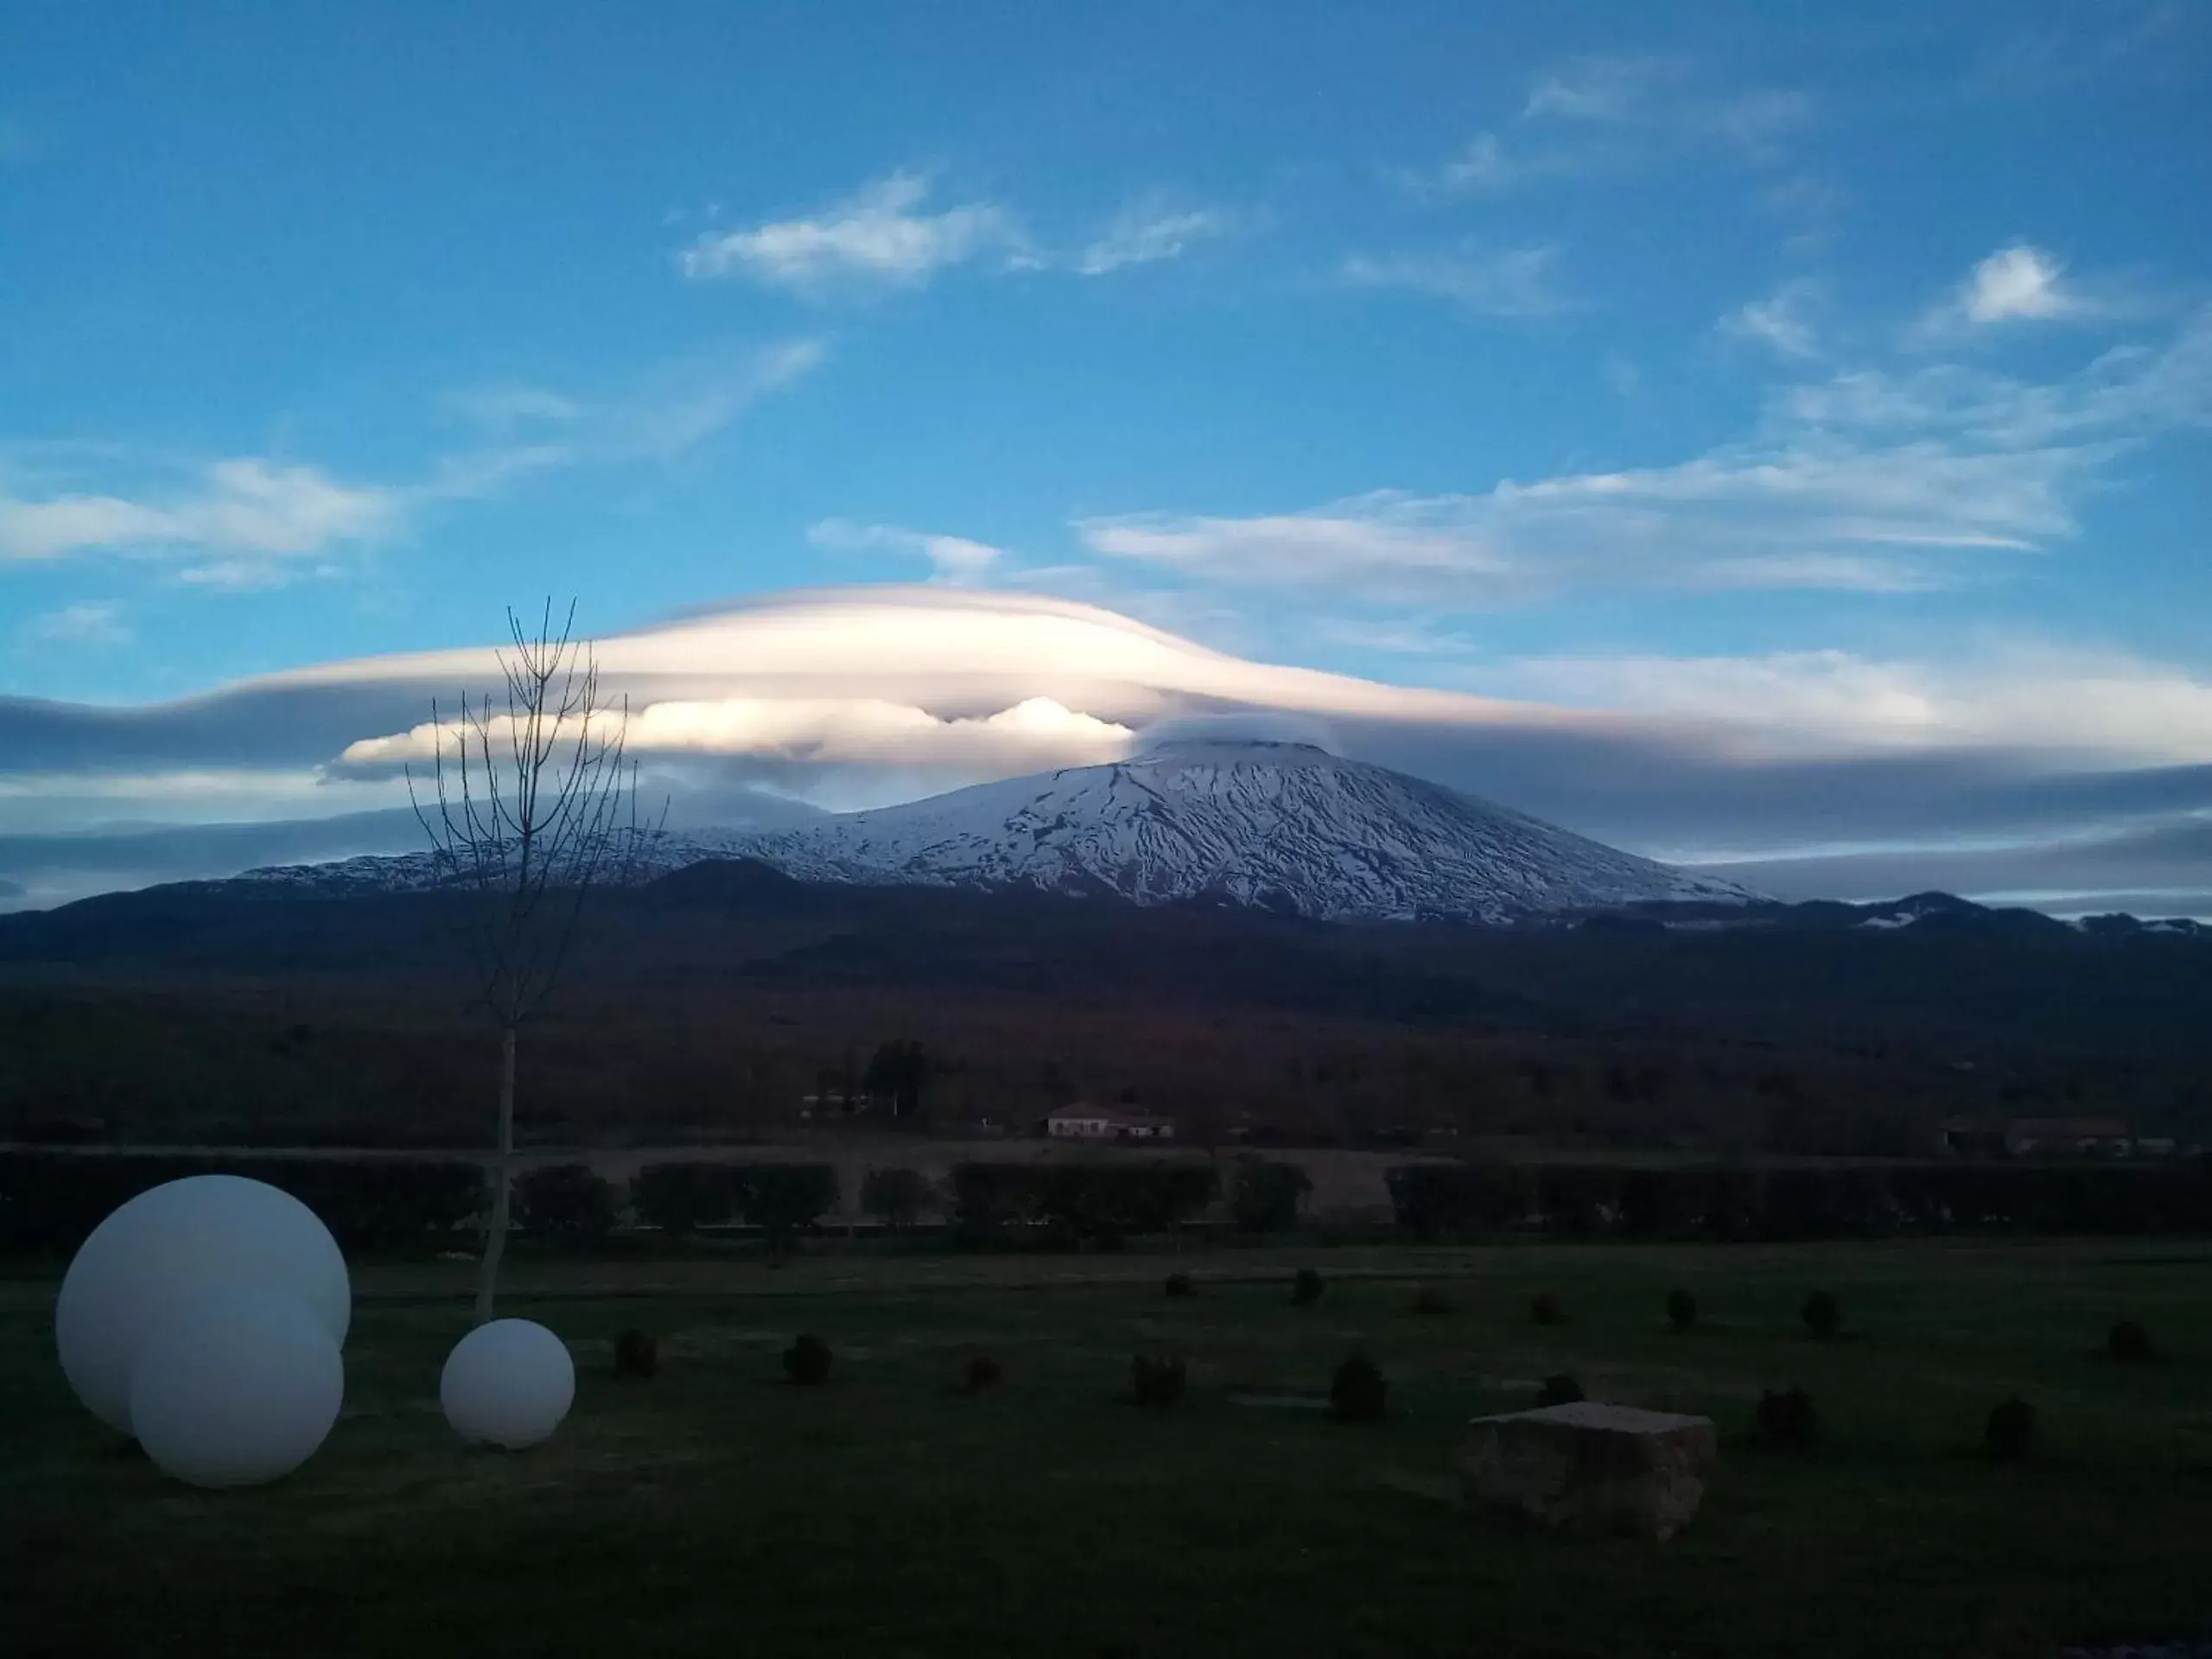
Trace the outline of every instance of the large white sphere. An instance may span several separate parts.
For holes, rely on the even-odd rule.
[[[441,1402],[448,1422],[465,1440],[518,1450],[539,1443],[551,1435],[567,1414],[575,1395],[575,1367],[569,1352],[557,1336],[535,1322],[511,1319],[492,1321],[472,1331],[452,1350],[441,1375]]]
[[[56,1337],[64,1373],[83,1404],[111,1427],[130,1433],[132,1372],[150,1327],[170,1306],[203,1289],[216,1287],[299,1303],[324,1327],[334,1345],[342,1345],[350,1321],[352,1293],[343,1257],[324,1224],[300,1201],[264,1183],[232,1175],[189,1177],[150,1189],[111,1211],[78,1251],[65,1277],[56,1309]]]
[[[263,1484],[287,1474],[315,1452],[336,1420],[343,1398],[343,1366],[338,1345],[323,1323],[295,1299],[214,1287],[185,1298],[156,1320],[140,1350],[129,1397],[131,1425],[143,1448],[162,1471],[196,1486],[233,1487]]]

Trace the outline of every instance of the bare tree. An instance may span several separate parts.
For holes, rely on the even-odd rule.
[[[428,836],[440,885],[474,893],[468,938],[481,1002],[500,1036],[494,1203],[480,1268],[474,1312],[480,1322],[490,1317],[509,1226],[512,1173],[517,1048],[520,1029],[559,982],[588,892],[597,884],[629,880],[647,836],[637,821],[636,767],[625,760],[628,703],[601,707],[597,660],[591,645],[573,637],[574,604],[556,632],[550,599],[534,633],[512,609],[507,614],[512,645],[497,655],[505,683],[503,710],[493,693],[462,696],[457,717],[448,720],[432,704],[435,750],[425,799],[412,766],[407,770],[410,801]]]

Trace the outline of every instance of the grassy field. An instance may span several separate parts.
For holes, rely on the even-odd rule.
[[[2193,1631],[2212,1615],[2212,1250],[2196,1245],[1916,1244],[1663,1249],[1564,1247],[1003,1257],[826,1252],[771,1269],[758,1257],[518,1262],[506,1311],[543,1319],[569,1340],[580,1366],[576,1408],[555,1442],[520,1456],[463,1449],[444,1427],[435,1398],[442,1357],[466,1327],[463,1263],[372,1264],[359,1271],[345,1414],[319,1457],[277,1486],[219,1496],[171,1485],[75,1406],[52,1358],[50,1275],[0,1282],[0,1653],[15,1654],[1108,1656],[1202,1655],[2042,1655],[2075,1637]],[[1573,1371],[1594,1397],[1712,1414],[1724,1442],[1700,1519],[1669,1546],[1577,1542],[1465,1517],[1450,1503],[1449,1458],[1467,1417],[1530,1404],[1539,1377]],[[1391,1377],[1391,1417],[1373,1426],[1236,1402],[1239,1391],[1316,1393],[1354,1347],[1374,1353]],[[1760,1453],[1746,1440],[1759,1389],[1797,1382],[1813,1392],[1827,1433],[1808,1457]],[[2028,1465],[1995,1465],[1977,1451],[1987,1408],[2016,1389],[2038,1408],[2044,1445]],[[1160,1414],[1117,1402],[1135,1350],[1186,1355],[1192,1392]],[[836,1372],[817,1390],[783,1384],[777,1355],[803,1329],[834,1344]],[[612,1338],[632,1325],[660,1335],[664,1364],[650,1382],[613,1376]],[[2127,1367],[2097,1352],[2110,1321],[2141,1319],[2171,1357]],[[1796,1317],[1813,1287],[1842,1297],[1847,1335],[1815,1343]],[[1699,1296],[1706,1319],[1687,1335],[1666,1326],[1662,1299],[1677,1284]],[[976,1351],[1003,1362],[1004,1385],[970,1397],[956,1385]],[[1288,1276],[1310,1260],[1330,1281],[1317,1306],[1289,1306]],[[1536,1328],[1526,1306],[1545,1287],[1565,1298],[1569,1324]],[[1198,1277],[1196,1298],[1166,1300],[1160,1281],[1179,1264]],[[1452,1313],[1410,1313],[1416,1283],[1443,1289]]]

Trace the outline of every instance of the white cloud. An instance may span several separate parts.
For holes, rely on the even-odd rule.
[[[1996,251],[1977,265],[1962,294],[1962,307],[1968,320],[1978,324],[2018,320],[2044,320],[2064,316],[2075,308],[2077,302],[2061,290],[2062,267],[2050,256],[2027,245],[2018,245]]]
[[[0,494],[0,558],[40,563],[86,553],[138,550],[172,551],[214,556],[202,570],[251,568],[279,576],[289,563],[388,536],[401,527],[408,505],[404,493],[388,487],[340,484],[318,467],[247,457],[221,461],[205,467],[189,486],[140,500],[114,494],[60,493],[31,500]]]
[[[1218,209],[1173,207],[1165,198],[1154,197],[1125,207],[1097,238],[1084,248],[1074,263],[1074,270],[1084,276],[1103,275],[1128,266],[1176,258],[1195,242],[1221,237],[1233,229],[1232,216]]]
[[[922,283],[938,271],[995,251],[1018,251],[1024,238],[1011,212],[989,201],[969,203],[933,213],[922,211],[931,192],[931,181],[923,175],[901,169],[811,217],[766,223],[747,229],[706,233],[678,254],[678,266],[686,276],[701,280],[737,276],[815,296],[850,283],[907,286]]]
[[[913,531],[893,525],[860,525],[837,518],[819,521],[808,529],[808,540],[817,546],[843,550],[887,550],[928,558],[939,582],[963,586],[981,582],[1006,560],[1002,549],[957,536]]]
[[[1014,771],[1051,766],[1093,764],[1124,754],[1136,734],[1128,727],[1076,711],[1049,697],[1035,696],[984,716],[941,716],[918,706],[879,698],[738,696],[648,702],[626,719],[612,714],[592,721],[593,729],[622,725],[626,754],[639,760],[690,755],[766,758],[795,762]],[[461,737],[458,727],[425,722],[400,734],[358,741],[341,752],[338,765],[351,774],[371,773],[433,760],[442,747],[449,753]],[[512,723],[503,715],[490,723],[493,742],[505,742]]]
[[[672,461],[728,429],[764,397],[803,378],[824,360],[827,347],[817,339],[800,338],[753,350],[711,353],[663,366],[626,391],[594,401],[537,386],[499,386],[465,390],[448,396],[448,404],[484,426],[500,442],[442,457],[419,494],[429,499],[480,499],[494,494],[518,478],[563,467]]]
[[[102,601],[81,601],[33,619],[22,630],[25,638],[39,641],[98,645],[116,645],[131,643],[135,636],[118,604]]]
[[[1448,159],[1431,180],[1416,180],[1412,182],[1448,193],[1495,194],[1517,188],[1541,180],[1567,177],[1591,169],[1597,158],[1589,153],[1558,149],[1530,149],[1512,147],[1491,130],[1478,133],[1460,151]]]
[[[2039,322],[2094,323],[2139,320],[2157,315],[2164,304],[2157,296],[2122,279],[2078,281],[2070,277],[2063,263],[2050,252],[2021,241],[1999,249],[1979,262],[1961,284],[1923,314],[1909,338],[1916,344],[1938,343],[2005,325]]]
[[[1472,313],[1496,317],[1531,317],[1554,315],[1569,308],[1569,303],[1555,291],[1551,280],[1557,251],[1548,248],[1528,248],[1492,253],[1471,250],[1448,254],[1352,255],[1342,265],[1343,279],[1357,286],[1402,289],[1447,300]]]
[[[470,388],[450,393],[445,402],[454,411],[472,423],[503,436],[520,428],[571,423],[585,415],[585,406],[571,397],[543,387],[523,384],[509,383]]]
[[[1736,339],[1758,343],[1787,358],[1811,358],[1820,354],[1816,332],[1806,312],[1812,291],[1808,283],[1791,283],[1765,300],[1748,302],[1723,318],[1719,325],[1722,333]]]
[[[1935,660],[1883,660],[1833,650],[1705,658],[1628,657],[1528,658],[1503,664],[1482,678],[1491,690],[1592,709],[1632,709],[1643,715],[1684,718],[1738,732],[1746,753],[1800,759],[1821,753],[1874,753],[1891,749],[2035,749],[2054,764],[2071,755],[2096,755],[2106,764],[2173,765],[2212,761],[2212,683],[2173,665],[2028,643],[1962,652]]]
[[[1532,87],[1522,110],[1523,118],[1608,124],[1624,123],[1639,111],[1647,92],[1675,68],[1669,60],[1655,57],[1597,56],[1580,59],[1539,79]]]
[[[1233,586],[1361,592],[1387,602],[1481,607],[1515,603],[1579,586],[1815,589],[1903,594],[1978,579],[2003,569],[1988,555],[2036,553],[2075,531],[2075,502],[2099,485],[2116,460],[2163,430],[2212,423],[2212,310],[2192,319],[2163,346],[2107,351],[2075,374],[2037,385],[1959,365],[1936,365],[1904,377],[1860,370],[1779,390],[1757,435],[1671,466],[1570,474],[1453,495],[1380,491],[1300,511],[1243,517],[1153,512],[1084,519],[1076,527],[1094,552],[1173,569],[1192,579]]]
[[[1726,450],[1675,467],[1502,483],[1484,494],[1424,496],[1383,490],[1300,512],[1241,518],[1151,514],[1079,521],[1078,534],[1097,553],[1169,566],[1213,582],[1357,591],[1394,602],[1491,608],[1583,585],[1732,588],[1808,588],[1887,593],[1922,590],[1942,578],[1904,554],[2026,549],[2073,527],[2057,486],[2064,456],[1959,455],[1929,444],[1873,451],[1809,442],[1786,448]]]
[[[1732,97],[1695,114],[1693,121],[1758,159],[1771,159],[1779,155],[1779,141],[1815,124],[1815,108],[1809,96],[1797,90],[1761,89]]]

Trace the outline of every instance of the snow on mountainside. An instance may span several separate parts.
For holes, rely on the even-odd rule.
[[[1169,744],[1128,760],[981,785],[909,804],[844,816],[804,830],[751,837],[749,852],[799,880],[980,887],[1023,885],[1058,891],[1109,891],[1143,905],[1209,898],[1333,919],[1447,917],[1499,923],[1529,914],[1649,900],[1743,900],[1745,890],[1638,858],[1433,784],[1298,743]]]
[[[754,857],[801,880],[870,885],[1025,886],[1063,893],[1111,893],[1142,905],[1205,899],[1276,908],[1327,920],[1450,918],[1497,923],[1548,912],[1659,900],[1745,901],[1745,889],[1637,857],[1415,778],[1292,742],[1171,743],[1128,760],[978,785],[907,804],[836,817],[797,829],[702,830],[660,836],[638,861],[649,875],[714,858]],[[333,895],[428,887],[435,879],[429,855],[250,871],[243,879]]]

